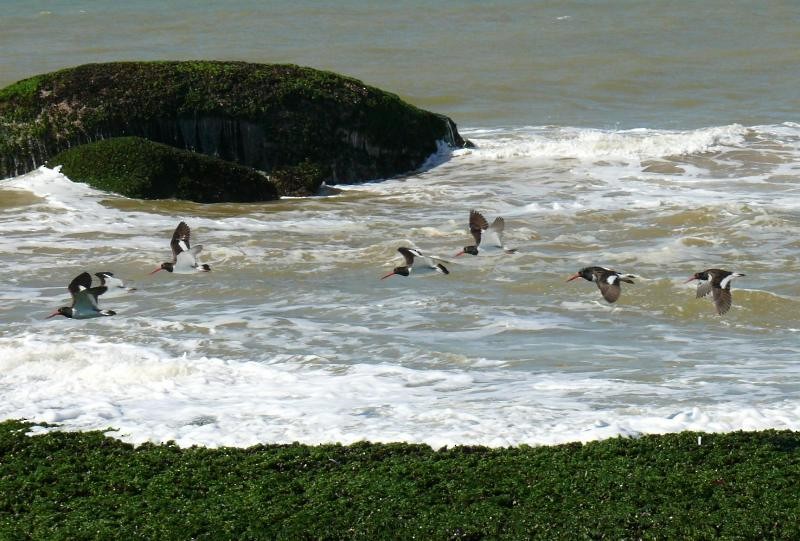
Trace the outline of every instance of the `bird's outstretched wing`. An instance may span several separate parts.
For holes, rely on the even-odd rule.
[[[123,281],[115,277],[113,273],[108,271],[94,273],[100,279],[101,285],[108,287],[110,289],[120,289],[125,287]]]
[[[106,282],[109,281],[114,276],[112,272],[108,271],[105,271],[101,272],[97,272],[93,274],[98,277],[101,281],[101,285],[106,285]]]
[[[418,257],[422,258],[427,266],[432,269],[440,273],[445,274],[449,274],[450,272],[444,263],[450,264],[451,262],[437,256],[433,255],[424,254],[418,250],[414,250],[414,252]]]
[[[721,315],[725,314],[730,308],[732,304],[732,296],[730,290],[731,289],[716,287],[712,288],[713,300],[718,314]]]
[[[493,230],[495,233],[499,234],[503,232],[505,227],[504,217],[497,217],[489,227],[489,229]]]
[[[413,266],[414,260],[415,255],[420,255],[418,251],[416,250],[405,247],[399,247],[397,251],[404,257],[405,262],[406,266],[411,267]]]
[[[193,268],[197,266],[197,256],[202,250],[202,245],[196,245],[188,250],[182,251],[176,255],[175,266],[184,269]]]
[[[597,283],[602,295],[607,302],[612,303],[617,301],[621,293],[621,289],[618,280],[613,283],[610,283],[605,280],[598,280]]]
[[[498,216],[488,228],[490,231],[494,232],[497,238],[497,247],[501,248],[505,248],[503,238],[503,234],[505,226],[504,218]]]
[[[425,254],[425,255],[420,254],[428,260],[433,264],[453,264],[454,262],[450,260],[434,255]]]
[[[113,293],[123,291],[132,292],[138,289],[134,287],[129,287],[120,279],[114,276],[113,272],[107,271],[94,273],[100,280],[102,285],[108,287],[108,293]]]
[[[415,248],[410,248],[402,247],[397,249],[404,256],[407,267],[412,267],[416,259],[422,260],[427,267],[443,274],[449,274],[450,272],[443,263],[449,263],[451,262],[435,256],[424,254],[419,250]]]
[[[600,289],[602,295],[607,302],[612,303],[617,301],[621,293],[620,282],[625,282],[633,284],[632,275],[622,275],[615,271],[603,268],[596,268],[593,272],[595,277],[595,281]]]
[[[698,284],[696,294],[696,298],[706,297],[712,290],[712,285],[710,280],[705,281],[700,281]]]
[[[481,241],[482,231],[488,229],[489,225],[486,219],[480,212],[471,209],[469,221],[470,231],[475,241],[475,246],[479,246]]]
[[[83,312],[100,311],[97,297],[107,291],[107,287],[103,286],[97,286],[83,290],[74,296],[73,310],[79,312]]]
[[[190,228],[185,222],[181,221],[176,228],[174,232],[170,243],[173,255],[173,260],[177,261],[177,255],[183,251],[188,251],[190,248]]]
[[[92,279],[90,274],[87,272],[83,272],[72,280],[68,286],[68,289],[74,301],[76,296],[81,292],[87,290],[91,287],[91,283]]]

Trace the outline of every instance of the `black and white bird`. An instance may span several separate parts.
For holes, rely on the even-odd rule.
[[[711,292],[716,310],[719,315],[725,314],[730,308],[732,304],[731,285],[732,280],[739,277],[745,276],[745,274],[733,272],[721,269],[716,269],[712,268],[694,274],[688,279],[684,283],[690,282],[694,280],[700,280],[697,287],[696,298],[706,297]]]
[[[134,287],[129,287],[120,279],[114,276],[113,272],[106,271],[94,273],[94,275],[98,277],[101,283],[101,285],[107,287],[106,298],[108,298],[117,294],[132,292],[138,289]]]
[[[466,254],[475,255],[492,249],[499,250],[507,254],[516,253],[516,249],[506,247],[503,241],[503,234],[505,227],[505,222],[503,217],[496,217],[491,226],[484,216],[479,212],[471,209],[469,219],[469,228],[474,240],[475,245],[465,246],[462,251],[456,254],[456,257]],[[481,245],[484,230],[490,232],[496,236],[497,242],[493,245]]]
[[[72,305],[58,308],[56,311],[46,318],[47,319],[60,315],[73,319],[85,319],[106,316],[111,316],[116,315],[116,312],[109,310],[101,310],[98,305],[98,297],[107,291],[107,286],[101,286],[91,287],[92,277],[88,272],[83,272],[72,280],[72,282],[68,285],[68,289],[72,297]]]
[[[199,264],[197,256],[202,250],[202,245],[190,246],[190,228],[185,222],[181,221],[176,228],[173,234],[170,245],[173,253],[173,261],[163,263],[150,274],[163,270],[170,272],[185,274],[199,272],[207,272],[211,270],[209,264]]]
[[[427,256],[415,248],[399,247],[397,251],[404,256],[405,265],[396,267],[392,271],[381,278],[382,280],[395,275],[408,277],[411,274],[412,268],[417,268],[418,272],[423,270],[437,272],[445,275],[450,273],[443,263],[448,262],[435,256]],[[415,260],[421,260],[425,264],[414,267]]]
[[[633,284],[634,275],[626,274],[622,274],[606,268],[597,266],[583,267],[566,281],[568,282],[580,278],[596,283],[602,295],[607,302],[612,303],[617,301],[621,293],[621,282]]]

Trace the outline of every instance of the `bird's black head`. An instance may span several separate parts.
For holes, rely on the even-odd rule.
[[[174,268],[174,264],[171,262],[164,262],[157,268],[148,274],[153,274],[162,270],[165,270],[169,272],[173,272]]]
[[[570,277],[567,281],[571,281],[578,278],[582,278],[588,281],[593,281],[594,277],[593,270],[592,272],[592,267],[584,267],[576,273]]]
[[[405,276],[405,277],[409,276],[410,270],[408,266],[401,266],[399,267],[395,267],[392,272],[386,275],[381,278],[382,280],[391,276],[396,275]]]
[[[478,247],[474,245],[470,246],[465,246],[461,252],[457,254],[456,253],[456,257],[466,254],[477,256],[478,254]]]
[[[684,283],[686,283],[690,282],[694,280],[709,280],[709,275],[707,271],[702,271],[700,272],[694,273],[691,277],[687,279]]]
[[[202,264],[199,269],[205,272],[210,272],[211,270],[210,265],[206,264]]]
[[[68,318],[72,318],[73,317],[72,308],[70,307],[61,307],[56,310],[56,311],[46,318],[47,319],[60,315]]]
[[[592,281],[594,280],[594,271],[593,267],[585,267],[581,269],[577,272],[581,275],[580,276],[587,280]]]

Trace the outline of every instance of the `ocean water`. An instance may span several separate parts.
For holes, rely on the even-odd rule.
[[[348,1],[329,8],[312,2],[229,2],[212,6],[135,0],[124,4],[5,0],[0,42],[0,86],[34,74],[88,62],[122,59],[210,58],[297,63],[352,75],[454,119],[475,149],[441,150],[421,170],[398,179],[331,188],[324,196],[250,205],[131,200],[97,191],[45,168],[0,183],[0,418],[26,418],[73,430],[101,429],[130,442],[175,440],[179,445],[236,446],[278,442],[414,441],[438,446],[544,444],[686,430],[800,429],[800,120],[796,73],[800,72],[800,6],[793,2],[506,2],[500,5],[470,2],[372,4]],[[69,301],[68,281],[83,271],[112,271],[138,290],[99,298],[116,317],[79,321],[45,317]],[[185,219],[213,272],[199,275],[147,274],[170,257],[169,237],[179,221]],[[466,222],[472,208],[506,219],[505,242],[518,253],[454,257],[471,240]],[[746,273],[733,284],[733,309],[721,318],[685,279],[710,266]],[[604,303],[595,284],[566,279],[585,265],[605,265],[637,276],[615,305]],[[448,275],[382,277],[401,261],[398,246],[413,246],[451,261]]]

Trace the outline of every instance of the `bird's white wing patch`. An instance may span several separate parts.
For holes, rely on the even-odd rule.
[[[177,255],[176,262],[176,267],[192,267],[196,266],[195,249],[199,247],[195,247],[190,251],[185,251],[181,252]]]
[[[727,289],[733,279],[738,277],[742,275],[737,273],[732,273],[732,274],[726,277],[721,281],[720,285],[722,289]]]
[[[109,289],[118,288],[125,288],[124,283],[119,279],[112,276],[106,276],[105,280],[105,284]]]
[[[490,228],[487,232],[486,236],[488,239],[490,244],[496,248],[504,248],[503,233],[502,229],[498,230]],[[483,244],[487,244],[486,239]],[[495,241],[492,243],[491,241]]]
[[[415,248],[408,248],[408,251],[415,255],[415,257],[425,260],[425,263],[432,268],[436,268],[438,263],[443,263],[452,264],[452,261],[443,258],[436,255],[426,254]]]
[[[453,264],[453,261],[440,257],[436,255],[427,255],[423,257],[425,257],[430,260],[436,263],[442,263]]]

